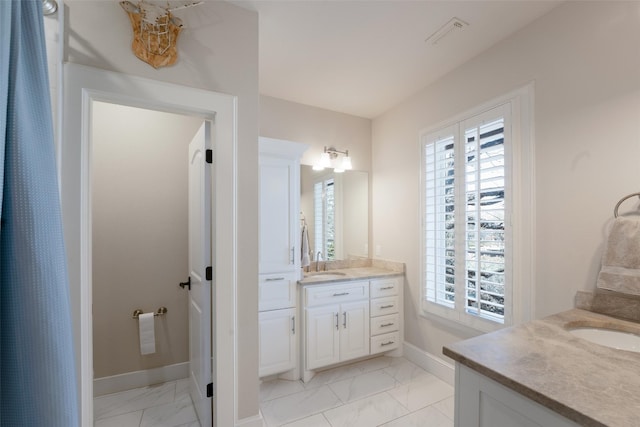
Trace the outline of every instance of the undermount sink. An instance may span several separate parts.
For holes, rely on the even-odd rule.
[[[324,271],[326,272],[313,272],[305,273],[305,279],[310,278],[316,278],[325,280],[338,279],[346,277],[346,273],[340,272]]]
[[[577,337],[599,345],[605,346],[616,349],[636,352],[640,352],[640,336],[632,333],[596,327],[577,327],[568,330],[570,333]]]

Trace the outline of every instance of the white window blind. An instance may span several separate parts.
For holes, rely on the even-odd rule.
[[[454,135],[445,132],[444,136],[436,135],[433,141],[426,144],[424,148],[425,210],[424,226],[426,237],[425,277],[427,289],[427,298],[431,301],[448,306],[452,308],[455,300],[455,167]]]
[[[510,167],[505,163],[509,155],[510,110],[506,104],[435,132],[430,133],[422,137],[423,159],[422,207],[423,215],[423,274],[424,298],[431,305],[439,306],[435,313],[452,312],[449,316],[460,320],[470,316],[498,323],[504,323],[506,298],[512,294],[508,289],[510,277],[510,230],[506,220],[510,205]]]
[[[466,125],[464,130],[465,152],[465,270],[466,281],[465,292],[465,306],[468,313],[491,319],[503,324],[504,314],[506,256],[505,235],[505,117],[499,117],[486,123],[473,126]]]

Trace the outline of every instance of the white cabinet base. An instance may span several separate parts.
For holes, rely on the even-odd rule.
[[[539,404],[459,363],[456,363],[455,408],[455,427],[475,426],[480,427],[575,427],[579,425]]]

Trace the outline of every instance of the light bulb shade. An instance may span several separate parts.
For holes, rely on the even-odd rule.
[[[351,159],[349,156],[345,156],[342,160],[341,169],[346,170],[352,170],[352,166]]]
[[[320,160],[318,164],[324,168],[332,167],[331,166],[331,161],[330,156],[328,152],[325,152],[321,154]]]

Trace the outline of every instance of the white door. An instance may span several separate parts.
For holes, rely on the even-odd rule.
[[[295,368],[296,363],[295,356],[295,333],[296,329],[295,320],[296,308],[283,309],[259,312],[259,376],[262,377],[288,371]]]
[[[326,306],[309,308],[306,309],[305,329],[306,335],[306,369],[309,370],[333,364],[340,361],[340,355],[339,342],[340,338],[339,323],[339,305]]]
[[[340,344],[340,360],[347,360],[368,355],[370,351],[370,330],[369,301],[357,301],[359,302],[344,303],[340,306],[341,310],[340,317],[341,321]]]
[[[279,273],[289,271],[296,271],[296,247],[298,243],[295,238],[295,228],[297,220],[294,216],[294,188],[298,188],[292,183],[295,178],[294,167],[296,161],[261,155],[259,161],[259,192],[260,196],[259,213],[259,270],[261,274],[270,273]]]
[[[202,125],[189,145],[189,201],[188,205],[189,215],[189,275],[191,286],[189,294],[190,394],[202,427],[212,426],[212,398],[207,397],[207,385],[212,382],[211,311],[211,282],[206,279],[206,269],[211,263],[211,215],[210,166],[206,164],[206,148],[210,135],[210,124],[206,120]]]

